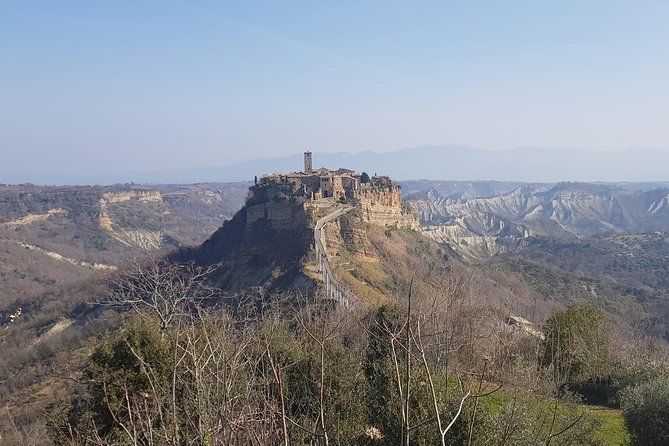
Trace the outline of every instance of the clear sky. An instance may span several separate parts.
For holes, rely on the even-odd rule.
[[[564,0],[492,1],[236,1],[134,0],[130,1],[0,0],[0,169],[103,172],[222,165],[257,157],[300,152],[307,148],[317,151],[386,151],[428,144],[456,144],[485,149],[508,149],[526,146],[618,150],[642,145],[669,150],[669,1]]]

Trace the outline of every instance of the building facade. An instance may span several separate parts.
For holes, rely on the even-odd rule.
[[[375,176],[367,183],[361,183],[361,175],[354,170],[343,168],[332,170],[322,167],[317,170],[313,170],[312,153],[308,151],[304,153],[304,172],[284,173],[280,172],[263,175],[260,181],[260,186],[280,186],[287,193],[293,196],[302,197],[308,200],[314,200],[331,199],[335,201],[350,199],[359,199],[366,191],[375,190],[380,188],[399,191],[399,187],[388,176]]]

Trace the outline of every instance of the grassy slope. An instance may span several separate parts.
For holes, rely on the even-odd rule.
[[[602,406],[578,404],[575,408],[562,404],[558,404],[558,421],[560,422],[570,416],[575,412],[585,411],[586,416],[591,417],[595,420],[597,426],[594,440],[602,445],[611,446],[621,446],[628,445],[630,441],[630,437],[623,420],[621,409],[614,409]],[[497,413],[501,412],[502,408],[511,401],[514,396],[512,392],[502,388],[501,390],[481,399],[481,405],[489,410],[493,413]],[[533,410],[538,413],[551,413],[554,407],[552,401],[548,400],[540,400]],[[458,386],[454,381],[454,387]],[[559,444],[559,440],[555,442]]]

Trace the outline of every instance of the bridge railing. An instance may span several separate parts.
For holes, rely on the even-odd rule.
[[[314,239],[315,247],[319,268],[325,288],[325,297],[335,301],[346,308],[350,308],[355,306],[356,299],[355,295],[351,292],[342,284],[335,279],[327,256],[326,247],[323,231],[325,224],[337,218],[354,208],[349,207],[340,209],[318,220],[314,229]]]

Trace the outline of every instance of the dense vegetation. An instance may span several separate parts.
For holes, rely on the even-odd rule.
[[[669,281],[669,243],[666,236],[655,234],[639,234],[635,235],[612,235],[586,239],[562,239],[542,237],[528,238],[518,250],[495,257],[485,264],[484,268],[518,276],[542,299],[566,304],[573,300],[592,303],[603,309],[622,326],[626,326],[639,335],[659,337],[669,341]]]
[[[49,435],[55,444],[302,444],[385,445],[484,444],[511,445],[558,444],[569,445],[624,444],[627,440],[624,430],[601,427],[612,420],[583,404],[569,386],[615,378],[618,358],[608,354],[606,322],[600,310],[578,304],[551,318],[543,341],[529,333],[479,317],[493,308],[476,294],[476,287],[467,276],[452,274],[441,296],[425,295],[413,286],[391,303],[356,312],[337,310],[313,295],[296,301],[285,296],[256,296],[226,307],[206,307],[196,293],[170,307],[175,309],[168,325],[155,309],[155,296],[142,295],[144,289],[170,290],[175,269],[154,264],[157,274],[146,274],[148,287],[133,287],[137,294],[125,294],[127,306],[136,315],[95,349],[79,380],[84,392],[73,400],[53,404],[49,410]],[[160,294],[166,301],[191,293]],[[643,364],[628,364],[626,370],[635,370]],[[136,285],[137,276],[127,279]]]

